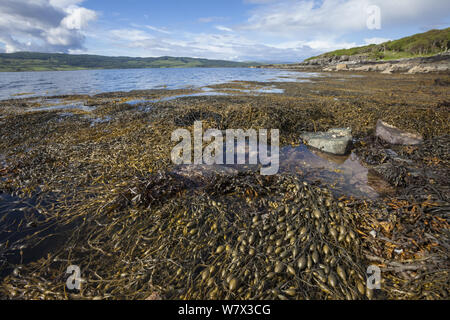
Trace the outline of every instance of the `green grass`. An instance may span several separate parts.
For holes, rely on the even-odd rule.
[[[390,51],[386,51],[386,53],[383,53],[383,57],[380,59],[379,60],[387,61],[390,60],[395,60],[407,58],[426,57],[432,56],[436,54],[437,53],[419,54],[413,54],[406,52],[400,52]]]
[[[431,30],[427,32],[403,38],[398,40],[390,41],[377,45],[370,45],[348,49],[341,49],[306,59],[305,61],[321,58],[346,55],[350,56],[359,55],[365,56],[370,59],[377,60],[393,60],[397,59],[430,56],[447,51],[450,47],[450,27],[442,30]]]
[[[149,58],[113,57],[90,55],[49,54],[45,53],[19,52],[10,54],[0,54],[0,72],[40,71],[62,71],[73,70],[96,69],[120,69],[143,68],[180,68],[203,67],[247,67],[260,64],[256,63],[245,63],[229,61],[188,58],[169,57]]]

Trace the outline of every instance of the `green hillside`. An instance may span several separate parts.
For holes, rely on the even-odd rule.
[[[348,49],[344,49],[338,50],[307,59],[306,61],[313,59],[346,55],[350,56],[357,55],[366,55],[369,59],[382,60],[388,60],[404,58],[420,57],[433,55],[447,51],[450,47],[450,27],[442,30],[431,30],[427,32],[407,37],[394,41],[390,41],[376,45],[370,45]]]
[[[93,55],[82,55],[60,54],[46,53],[24,52],[18,52],[9,54],[0,53],[0,72],[31,71],[54,71],[71,70],[94,69],[119,69],[142,68],[179,68],[202,67],[247,67],[257,65],[256,63],[243,63],[230,61],[175,57],[142,58],[122,57],[112,57]]]

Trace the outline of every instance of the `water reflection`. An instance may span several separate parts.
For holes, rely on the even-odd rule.
[[[0,79],[0,100],[14,98],[19,94],[21,98],[37,96],[49,96],[73,94],[94,94],[106,92],[154,89],[162,88],[167,89],[199,88],[205,86],[237,81],[276,82],[305,82],[308,78],[320,76],[318,74],[284,70],[270,69],[236,68],[178,68],[176,69],[137,69],[115,70],[92,70],[45,72],[2,72]]]
[[[90,106],[86,106],[81,103],[70,103],[66,104],[58,105],[39,107],[30,109],[28,112],[47,111],[63,110],[70,109],[76,109],[87,112],[90,112],[96,109],[96,107]]]
[[[309,148],[303,144],[297,147],[286,147],[281,151],[280,160],[280,171],[296,173],[303,175],[307,180],[312,181],[319,180],[333,187],[336,192],[357,197],[377,198],[378,194],[377,190],[371,187],[368,180],[368,169],[363,166],[357,156],[353,153],[347,156],[339,156],[333,155]]]
[[[194,93],[184,94],[177,95],[164,97],[157,99],[140,99],[130,100],[125,103],[133,105],[144,103],[153,103],[169,101],[181,98],[190,97],[215,96],[229,96],[233,94],[225,92],[211,90],[210,88],[202,88],[203,91]],[[284,90],[272,86],[270,87],[264,87],[256,89],[231,89],[225,88],[222,90],[230,91],[234,91],[237,93],[248,93],[256,95],[260,93],[271,93],[280,94],[284,93]]]
[[[45,207],[49,207],[55,200],[53,196],[48,194],[38,194],[34,195],[29,198],[22,198],[4,192],[0,192],[0,279],[8,275],[17,264],[24,264],[38,260],[62,245],[69,237],[73,228],[80,221],[75,221],[66,225],[60,225],[51,219],[41,213],[37,206]]]
[[[208,91],[204,92],[200,92],[196,93],[184,94],[177,95],[164,97],[157,99],[138,99],[126,101],[126,103],[130,105],[134,105],[142,103],[155,103],[169,101],[174,100],[180,98],[189,97],[210,96],[226,96],[230,95],[230,94],[222,92]]]
[[[336,156],[311,149],[303,144],[295,147],[291,146],[284,147],[280,150],[279,165],[279,173],[295,173],[303,176],[306,181],[313,182],[319,181],[329,186],[335,194],[342,195],[353,196],[359,198],[367,198],[374,199],[384,194],[394,192],[387,183],[371,172],[367,168],[363,166],[357,156],[353,153],[346,156]],[[247,165],[180,165],[175,168],[175,172],[194,179],[209,179],[212,175],[219,174],[234,175],[244,171],[260,171],[260,165]],[[247,146],[246,153],[247,164],[248,163],[249,151]]]

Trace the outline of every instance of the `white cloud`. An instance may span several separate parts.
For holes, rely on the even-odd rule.
[[[345,49],[354,47],[358,45],[357,43],[353,42],[337,42],[330,40],[331,41],[323,40],[311,40],[313,41],[309,41],[305,42],[305,44],[315,50],[322,51],[327,51],[341,49]]]
[[[366,45],[373,44],[380,44],[391,40],[392,39],[382,38],[375,37],[373,38],[368,38],[364,39],[364,41]]]
[[[234,31],[230,28],[223,26],[219,25],[214,27],[216,28],[216,29],[220,31],[231,32],[232,32]]]
[[[49,0],[50,5],[54,6],[55,7],[64,9],[69,7],[71,6],[75,6],[80,4],[85,0]]]
[[[83,31],[88,25],[92,21],[96,19],[97,15],[94,11],[78,6],[83,1],[79,0],[0,0],[0,42],[4,44],[6,52],[25,51],[34,51],[67,52],[71,49],[82,49],[85,37]]]
[[[260,43],[245,36],[234,33],[195,33],[181,32],[174,35],[154,36],[139,29],[117,29],[108,33],[107,39],[111,54],[118,55],[147,56],[151,56],[155,57],[164,55],[177,56],[186,56],[200,58],[246,61],[261,61],[280,62],[299,61],[318,52],[302,43],[292,43],[282,46]]]
[[[277,35],[285,38],[294,37],[313,37],[329,35],[331,33],[337,37],[350,32],[367,30],[367,21],[368,17],[367,8],[372,5],[378,5],[381,10],[382,26],[386,28],[391,27],[410,25],[418,26],[423,25],[429,25],[430,21],[438,21],[448,18],[450,10],[450,0],[395,0],[325,0],[321,3],[311,0],[284,0],[276,1],[246,0],[255,3],[262,4],[254,10],[247,22],[241,28],[245,30],[250,30]]]
[[[116,30],[111,30],[110,33],[113,37],[115,39],[119,41],[124,41],[132,43],[134,42],[143,41],[149,40],[154,38],[153,36],[141,30],[135,29],[114,29]]]
[[[97,15],[94,11],[85,8],[79,7],[71,7],[66,10],[68,14],[61,22],[61,26],[62,26],[70,30],[80,30],[88,26],[89,22],[96,19]]]
[[[150,25],[149,25],[144,26],[148,29],[158,32],[167,34],[171,34],[171,32],[164,29],[155,27]]]

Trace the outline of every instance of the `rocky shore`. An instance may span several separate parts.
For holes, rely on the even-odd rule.
[[[448,91],[450,82],[448,75],[434,74],[389,76],[375,73],[361,75],[349,73],[327,73],[301,82],[277,82],[269,83],[235,82],[207,87],[228,95],[200,96],[196,90],[152,90],[9,100],[0,103],[0,299],[221,299],[449,299],[450,128]],[[175,144],[170,133],[179,128],[193,130],[194,121],[203,121],[203,128],[279,129],[283,155],[280,174],[264,177],[250,167],[204,171],[200,168],[178,167],[171,162],[170,153]],[[68,265],[79,265],[84,282],[79,290],[68,290],[65,285]],[[366,287],[367,269],[370,265],[381,269],[381,288],[376,290]],[[251,94],[248,89],[273,86],[284,92]]]
[[[346,55],[313,59],[297,64],[276,65],[262,66],[259,68],[276,68],[291,69],[303,71],[312,71],[335,72],[339,71],[362,72],[378,72],[386,74],[398,73],[413,74],[436,73],[450,73],[450,52],[446,52],[441,54],[429,57],[404,59],[384,61],[369,60],[365,55],[345,56]]]

